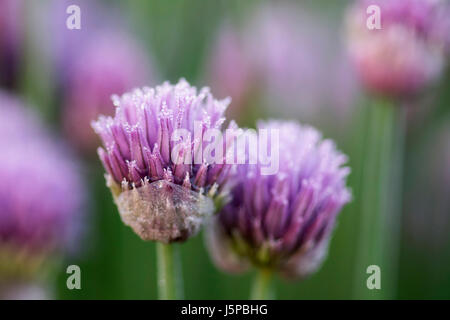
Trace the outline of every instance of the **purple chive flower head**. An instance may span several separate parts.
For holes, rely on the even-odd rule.
[[[448,8],[448,4],[438,0],[377,0],[373,1],[365,0],[359,0],[348,12],[349,48],[350,54],[362,81],[369,91],[386,96],[399,97],[409,96],[418,92],[440,75],[444,65],[444,53],[449,31],[442,32],[444,19],[440,19],[441,11]],[[366,26],[370,15],[366,11],[370,5],[377,5],[380,9],[380,28],[371,30]]]
[[[260,162],[253,165],[238,165],[234,185],[231,193],[232,199],[215,218],[207,236],[209,251],[216,264],[226,271],[242,271],[250,264],[265,268],[275,269],[285,275],[302,277],[316,270],[326,255],[328,245],[335,223],[336,217],[342,208],[351,198],[350,192],[346,187],[346,178],[351,169],[343,166],[348,158],[338,151],[332,140],[323,140],[320,133],[312,127],[301,126],[293,122],[270,121],[258,124],[258,129],[279,130],[279,173],[271,175],[262,175]],[[270,150],[276,146],[269,146]]]
[[[83,189],[77,166],[69,157],[67,150],[50,136],[42,127],[35,116],[23,107],[19,100],[4,93],[0,93],[0,147],[2,151],[0,155],[0,211],[0,282],[4,278],[31,276],[38,270],[42,262],[52,254],[61,253],[72,246],[75,234],[79,226],[83,196]]]
[[[83,44],[83,50],[71,63],[65,79],[64,111],[63,116],[64,127],[68,137],[80,150],[87,154],[95,151],[99,143],[98,138],[90,127],[90,122],[101,114],[112,115],[115,111],[110,99],[113,93],[126,91],[145,81],[149,81],[149,74],[154,74],[142,49],[128,35],[118,32],[104,31],[98,33],[97,36],[86,39]]]
[[[231,110],[233,115],[240,118],[244,115],[243,108],[266,107],[270,113],[270,106],[277,103],[277,112],[286,115],[300,114],[302,118],[315,118],[323,115],[323,109],[344,118],[354,103],[359,89],[353,72],[349,72],[347,57],[343,46],[336,44],[337,28],[325,28],[318,23],[322,17],[305,5],[285,4],[267,4],[260,6],[242,26],[241,30],[230,24],[221,26],[213,44],[207,66],[207,78],[214,92],[225,92],[232,97]],[[328,21],[337,25],[338,21]]]
[[[251,84],[252,71],[250,67],[251,64],[244,49],[242,41],[236,31],[228,23],[220,28],[214,44],[211,51],[207,67],[208,79],[212,89],[219,94],[229,94],[233,101],[228,112],[239,115],[251,90],[249,84]]]
[[[414,163],[421,164],[409,178],[416,182],[408,188],[404,212],[407,219],[405,228],[408,239],[415,247],[423,249],[432,254],[445,250],[448,243],[448,237],[450,229],[450,200],[448,196],[450,188],[450,127],[445,120],[441,125],[436,126],[415,157]]]
[[[107,172],[107,180],[113,194],[123,221],[128,225],[144,240],[155,240],[163,242],[184,241],[198,231],[206,216],[211,214],[214,208],[211,200],[207,195],[213,196],[222,192],[231,166],[225,162],[226,149],[223,153],[222,161],[212,162],[207,160],[203,151],[208,139],[206,136],[209,129],[220,131],[225,120],[223,115],[230,99],[219,101],[214,98],[207,87],[198,91],[182,79],[175,85],[166,82],[155,88],[136,89],[121,96],[114,96],[112,100],[117,109],[114,117],[100,117],[92,126],[103,142],[103,148],[98,149],[99,156]],[[235,128],[233,121],[229,128]]]

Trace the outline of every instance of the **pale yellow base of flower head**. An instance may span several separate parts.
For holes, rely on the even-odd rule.
[[[14,245],[3,244],[0,250],[0,284],[19,281],[29,281],[33,280],[37,277],[41,276],[46,267],[47,266],[51,265],[51,260],[47,252],[29,252],[29,250],[19,248]]]

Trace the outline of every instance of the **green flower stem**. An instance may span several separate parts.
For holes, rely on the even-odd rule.
[[[34,35],[30,32],[25,32],[24,50],[23,61],[20,66],[20,70],[18,89],[27,100],[33,101],[33,105],[37,108],[42,116],[47,120],[55,121],[54,117],[57,113],[55,108],[56,106],[54,98],[56,95],[54,92],[54,84],[55,80],[52,76],[54,73],[51,63],[45,58],[44,51],[40,49],[42,45],[42,38],[40,34]],[[25,19],[23,20],[26,30],[31,30],[33,21],[33,12],[39,9],[40,4],[36,2],[31,2],[24,7],[25,11]],[[45,75],[45,81],[40,81],[43,75]]]
[[[158,284],[158,298],[161,300],[167,300],[182,299],[182,288],[181,267],[181,263],[177,245],[165,244],[159,242],[156,244],[157,252],[157,260],[158,266],[157,270]]]
[[[398,253],[401,211],[401,188],[404,135],[404,110],[402,106],[397,106],[387,100],[377,100],[368,113],[368,130],[365,149],[361,190],[361,203],[358,259],[356,268],[355,299],[387,299],[394,298],[396,285],[396,264]],[[367,274],[367,268],[370,264],[380,267],[380,279],[381,289],[368,289],[367,282],[373,271]]]
[[[254,280],[251,292],[251,300],[266,300],[271,298],[272,296],[271,279],[272,281],[272,270],[262,268],[258,270],[258,271]]]

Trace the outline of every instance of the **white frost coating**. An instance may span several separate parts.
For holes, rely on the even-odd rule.
[[[107,184],[112,190],[115,202],[118,207],[121,218],[124,223],[132,228],[134,232],[144,240],[159,241],[165,243],[169,243],[179,241],[184,241],[198,232],[206,219],[214,213],[214,205],[212,200],[208,197],[176,184],[169,182],[165,180],[161,180],[150,183],[146,181],[139,187],[132,188],[131,190],[119,191],[119,187],[113,181],[109,174],[107,177]]]

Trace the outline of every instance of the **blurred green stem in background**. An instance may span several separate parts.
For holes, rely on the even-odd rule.
[[[179,248],[175,245],[169,244],[165,244],[158,242],[156,246],[157,254],[157,262],[158,266],[157,270],[158,292],[158,298],[161,300],[167,300],[182,299],[181,261],[178,250]]]
[[[251,300],[266,300],[272,298],[273,293],[271,284],[273,275],[272,270],[264,268],[259,268],[253,282],[251,293]]]
[[[20,66],[20,77],[19,90],[28,102],[35,107],[44,119],[48,121],[56,121],[58,113],[56,107],[55,101],[54,72],[51,62],[45,58],[45,50],[42,50],[44,40],[42,34],[35,32],[25,32],[24,52],[23,61]],[[27,29],[32,30],[35,23],[38,23],[38,12],[42,11],[41,5],[36,2],[31,2],[24,6],[26,14],[25,24]]]
[[[361,198],[356,201],[361,201],[359,240],[359,249],[357,257],[355,292],[355,299],[394,299],[396,294],[397,274],[397,267],[399,244],[402,194],[401,189],[403,153],[404,152],[405,110],[404,106],[394,104],[389,100],[375,100],[368,113],[367,124],[367,135],[364,147],[364,154],[361,190]],[[380,271],[379,276],[380,289],[369,289],[369,284],[375,284],[377,275],[367,268],[372,265],[378,266]]]

